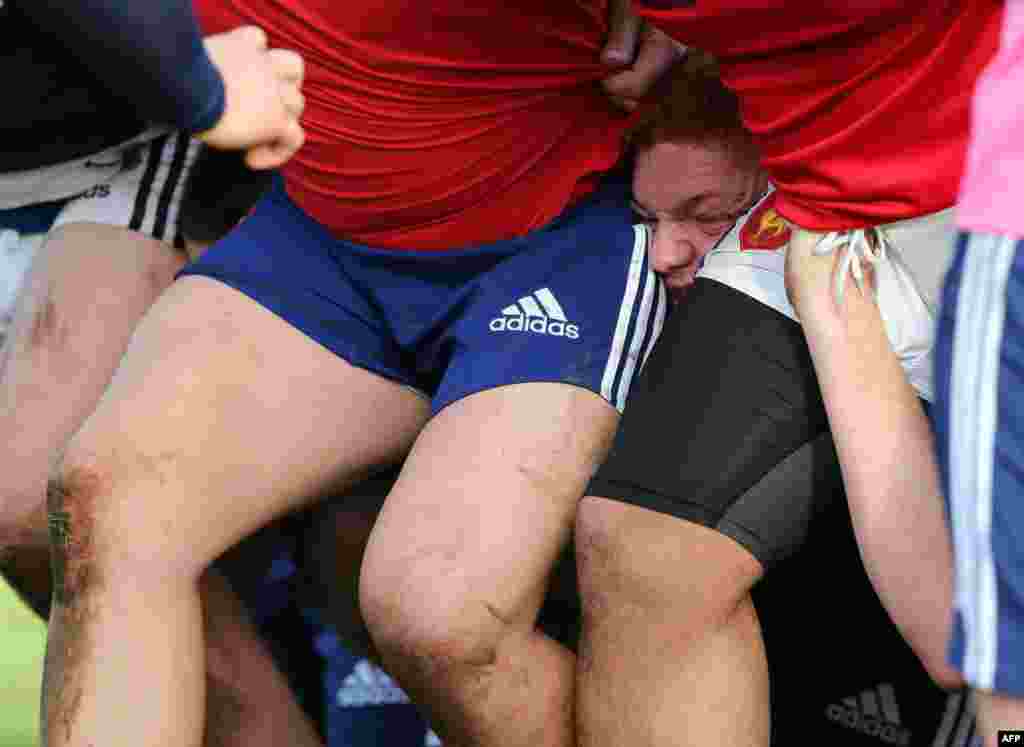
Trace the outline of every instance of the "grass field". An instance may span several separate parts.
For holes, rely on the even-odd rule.
[[[0,579],[0,747],[34,747],[38,744],[37,731],[39,694],[44,648],[45,626],[27,610],[4,582]]]

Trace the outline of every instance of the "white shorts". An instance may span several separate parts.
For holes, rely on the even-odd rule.
[[[164,134],[142,145],[137,145],[125,153],[122,168],[110,178],[98,183],[68,202],[53,224],[53,228],[71,223],[86,222],[125,227],[176,245],[182,245],[178,229],[178,217],[188,175],[199,153],[200,145],[183,133]]]
[[[0,211],[69,199],[113,178],[124,170],[137,146],[150,142],[167,133],[166,128],[152,128],[124,142],[101,151],[71,161],[63,162],[36,169],[0,173]]]
[[[942,280],[953,254],[955,234],[953,212],[952,208],[935,213],[879,226],[889,241],[890,254],[898,255],[896,261],[880,266],[876,274],[879,307],[891,342],[913,386],[924,399],[933,401],[932,372],[932,352],[935,322]],[[772,209],[774,193],[770,192],[745,215],[707,256],[698,276],[715,280],[742,292],[787,316],[798,321],[785,289],[785,256],[790,230]]]
[[[86,190],[66,203],[51,228],[72,223],[85,222],[125,227],[182,248],[184,244],[178,226],[178,217],[188,176],[200,151],[200,145],[184,134],[158,134],[144,143],[135,142],[91,157],[98,163],[113,164],[116,156],[118,168],[106,178],[92,183]],[[0,342],[4,336],[11,319],[14,304],[34,255],[44,237],[40,235],[21,235],[0,225]],[[48,194],[48,201],[72,182],[82,184],[84,179],[72,175],[85,174],[91,179],[99,170],[83,171],[82,161],[68,165],[62,164],[37,172],[22,185],[24,191],[18,196],[13,192],[14,176],[26,176],[26,171],[0,176],[0,194],[21,207],[37,204],[29,198]],[[46,171],[57,181],[48,183],[40,177]],[[99,160],[110,156],[110,161]]]

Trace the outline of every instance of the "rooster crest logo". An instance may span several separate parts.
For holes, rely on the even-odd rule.
[[[742,250],[765,250],[772,251],[780,249],[789,242],[791,231],[788,225],[774,208],[775,194],[773,193],[760,204],[748,218],[741,231],[740,242]]]

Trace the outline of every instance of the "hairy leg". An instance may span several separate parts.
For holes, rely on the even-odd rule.
[[[92,224],[72,224],[54,231],[40,250],[16,306],[13,324],[0,355],[0,439],[6,446],[0,453],[0,547],[23,545],[46,546],[45,487],[50,467],[60,450],[92,410],[105,389],[139,319],[171,281],[186,258],[168,245],[121,228]]]
[[[0,474],[5,475],[0,491],[0,535],[10,544],[0,548],[0,573],[41,618],[49,618],[52,580],[45,505],[45,490],[49,466],[100,399],[140,317],[168,285],[186,258],[169,245],[117,226],[77,223],[55,230],[40,250],[16,307],[14,324],[0,357],[0,440],[12,447],[0,453]],[[223,692],[235,691],[241,711],[211,708],[207,713],[207,745],[223,747],[233,744],[278,744],[280,733],[259,726],[256,716],[270,723],[294,724],[295,744],[315,745],[319,741],[308,722],[301,727],[296,719],[302,713],[272,664],[237,600],[229,600],[230,590],[222,588],[217,601],[208,602],[215,613],[206,615],[211,668],[226,657],[238,664],[216,676]],[[218,588],[221,582],[213,580],[202,589]]]
[[[399,459],[425,420],[425,405],[418,396],[394,383],[348,365],[245,296],[205,277],[188,277],[174,284],[144,317],[107,392],[68,447],[49,491],[51,534],[55,552],[55,606],[47,651],[44,718],[46,745],[137,744],[198,747],[202,740],[206,674],[198,580],[209,563],[228,547],[274,517],[295,508],[312,496],[359,476],[368,466]]]
[[[0,441],[7,445],[0,453],[0,572],[35,612],[45,619],[49,614],[51,590],[44,489],[51,464],[99,399],[125,349],[134,326],[185,261],[185,257],[169,245],[118,227],[80,223],[56,229],[39,250],[16,305],[12,327],[0,351]]]
[[[579,654],[577,714],[580,747],[731,744],[769,745],[768,669],[758,621],[749,592],[763,571],[759,562],[736,542],[711,529],[654,511],[598,497],[586,497],[581,504],[576,526],[576,546],[583,610],[583,628]]]
[[[387,668],[419,704],[448,747],[524,746],[565,747],[574,743],[572,718],[574,655],[534,629],[550,571],[570,534],[576,507],[587,481],[606,454],[618,418],[612,407],[592,393],[570,386],[543,383],[508,386],[475,394],[446,407],[420,436],[373,531],[362,567],[361,600],[363,614]]]

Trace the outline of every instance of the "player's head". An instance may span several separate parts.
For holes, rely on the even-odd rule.
[[[654,269],[660,273],[675,296],[691,283],[701,259],[767,188],[767,177],[760,168],[758,150],[741,122],[736,97],[722,85],[715,63],[706,55],[693,52],[673,70],[657,103],[646,118],[630,135],[636,158],[633,186],[635,209],[655,229],[651,257]]]

